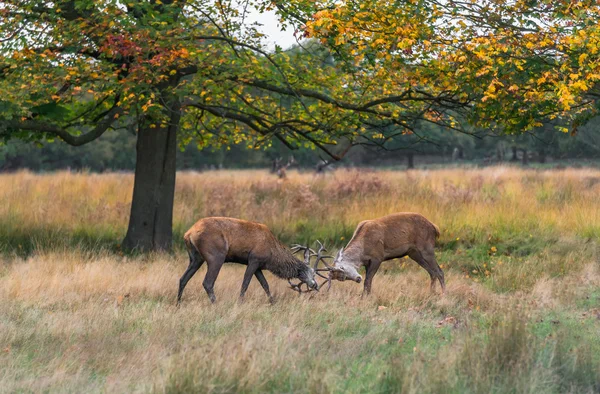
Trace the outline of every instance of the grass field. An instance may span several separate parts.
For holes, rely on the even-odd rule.
[[[587,169],[544,171],[498,168],[397,172],[340,170],[322,177],[292,172],[285,182],[261,170],[178,174],[175,209],[175,252],[171,255],[123,255],[118,244],[125,233],[133,178],[127,174],[19,173],[0,176],[0,392],[238,392],[499,393],[600,393],[600,171]],[[447,294],[429,294],[429,276],[416,263],[405,259],[384,263],[374,280],[372,296],[361,299],[362,285],[336,282],[329,293],[297,296],[279,279],[267,276],[277,301],[271,306],[256,280],[252,282],[244,304],[237,301],[244,267],[231,265],[224,268],[216,284],[217,304],[211,305],[201,285],[205,267],[189,282],[181,308],[174,307],[178,279],[188,265],[180,236],[194,221],[205,216],[231,216],[264,222],[284,243],[324,241],[333,252],[348,241],[358,221],[400,211],[419,211],[442,229],[436,256],[446,274]]]

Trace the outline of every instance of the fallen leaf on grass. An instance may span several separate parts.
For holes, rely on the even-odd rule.
[[[117,307],[121,306],[121,305],[125,299],[130,297],[130,295],[131,294],[127,293],[124,295],[119,295],[116,299],[116,305]]]
[[[458,324],[458,320],[456,318],[452,316],[449,316],[445,318],[437,323],[435,327],[440,328],[446,325],[451,325],[455,328]]]

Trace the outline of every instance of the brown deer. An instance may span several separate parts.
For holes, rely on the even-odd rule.
[[[275,170],[275,172],[280,179],[287,179],[287,169],[291,166],[296,164],[296,162],[294,156],[291,156],[288,160],[286,164],[283,164],[283,162],[282,158],[280,158],[276,159],[274,166]]]
[[[189,256],[189,266],[180,280],[177,302],[179,306],[183,291],[188,282],[206,260],[208,268],[203,282],[203,286],[212,302],[217,301],[214,292],[214,284],[223,264],[227,261],[247,265],[239,298],[243,298],[253,275],[257,278],[272,303],[269,285],[261,270],[267,270],[281,278],[287,279],[293,289],[302,293],[301,284],[307,284],[308,291],[318,290],[319,286],[314,278],[316,268],[321,257],[318,256],[314,269],[310,267],[310,258],[316,255],[311,249],[297,245],[290,251],[279,241],[265,225],[258,223],[226,217],[210,217],[199,220],[184,234],[184,239]],[[298,260],[293,254],[300,250],[305,250],[305,261]],[[296,284],[290,283],[292,278],[300,279],[300,283]]]
[[[430,290],[434,292],[436,280],[439,280],[443,293],[445,289],[444,274],[436,260],[434,252],[435,241],[440,235],[438,227],[423,216],[417,213],[397,213],[372,220],[368,220],[360,222],[347,246],[339,251],[332,267],[328,266],[330,270],[329,278],[343,281],[347,279],[360,283],[363,279],[357,270],[362,266],[366,266],[366,277],[364,283],[364,292],[369,295],[373,278],[383,261],[408,256],[415,261],[429,273],[431,280]]]

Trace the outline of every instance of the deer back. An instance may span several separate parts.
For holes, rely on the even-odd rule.
[[[436,226],[422,215],[417,213],[406,212],[404,213],[398,213],[385,216],[376,220],[384,228],[384,243],[386,248],[395,247],[398,245],[408,245],[419,248],[425,245],[434,244],[439,232]]]
[[[437,227],[423,216],[416,213],[398,213],[359,223],[352,238],[344,250],[344,256],[352,260],[359,260],[363,261],[373,260],[382,261],[391,257],[405,255],[409,250],[414,249],[420,250],[425,247],[435,245],[435,241],[439,234]]]
[[[250,257],[256,259],[262,263],[262,267],[283,278],[296,278],[307,265],[297,259],[286,246],[281,243],[272,233],[267,226],[262,224],[238,219],[222,217],[210,217],[199,220],[184,236],[185,241],[194,245],[204,258],[209,255],[218,255],[223,257],[229,262],[247,263]]]
[[[273,242],[273,236],[267,227],[261,224],[232,218],[218,217],[210,217],[201,219],[189,229],[184,238],[189,241],[197,248],[200,253],[223,254],[228,258],[234,258],[238,260],[248,256],[251,252],[254,254],[260,254],[267,258]]]

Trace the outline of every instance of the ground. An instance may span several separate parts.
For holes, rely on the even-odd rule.
[[[0,175],[0,357],[0,392],[390,392],[422,393],[427,392],[600,392],[600,171],[587,169],[537,170],[499,167],[426,171],[339,171],[325,176],[291,173],[285,182],[263,171],[179,173],[175,209],[175,253],[144,256],[124,254],[117,244],[125,232],[133,176],[126,174],[21,173]],[[178,280],[187,266],[181,235],[196,219],[216,214],[265,222],[285,243],[324,241],[333,253],[347,242],[358,221],[400,211],[421,212],[441,228],[436,257],[446,273],[447,294],[430,294],[428,274],[408,258],[384,263],[374,280],[372,296],[361,298],[361,284],[335,282],[329,292],[300,296],[288,289],[288,282],[266,275],[277,300],[272,306],[255,279],[243,303],[237,302],[244,267],[225,266],[216,283],[217,304],[211,305],[201,285],[205,267],[189,282],[180,308],[174,307]]]

